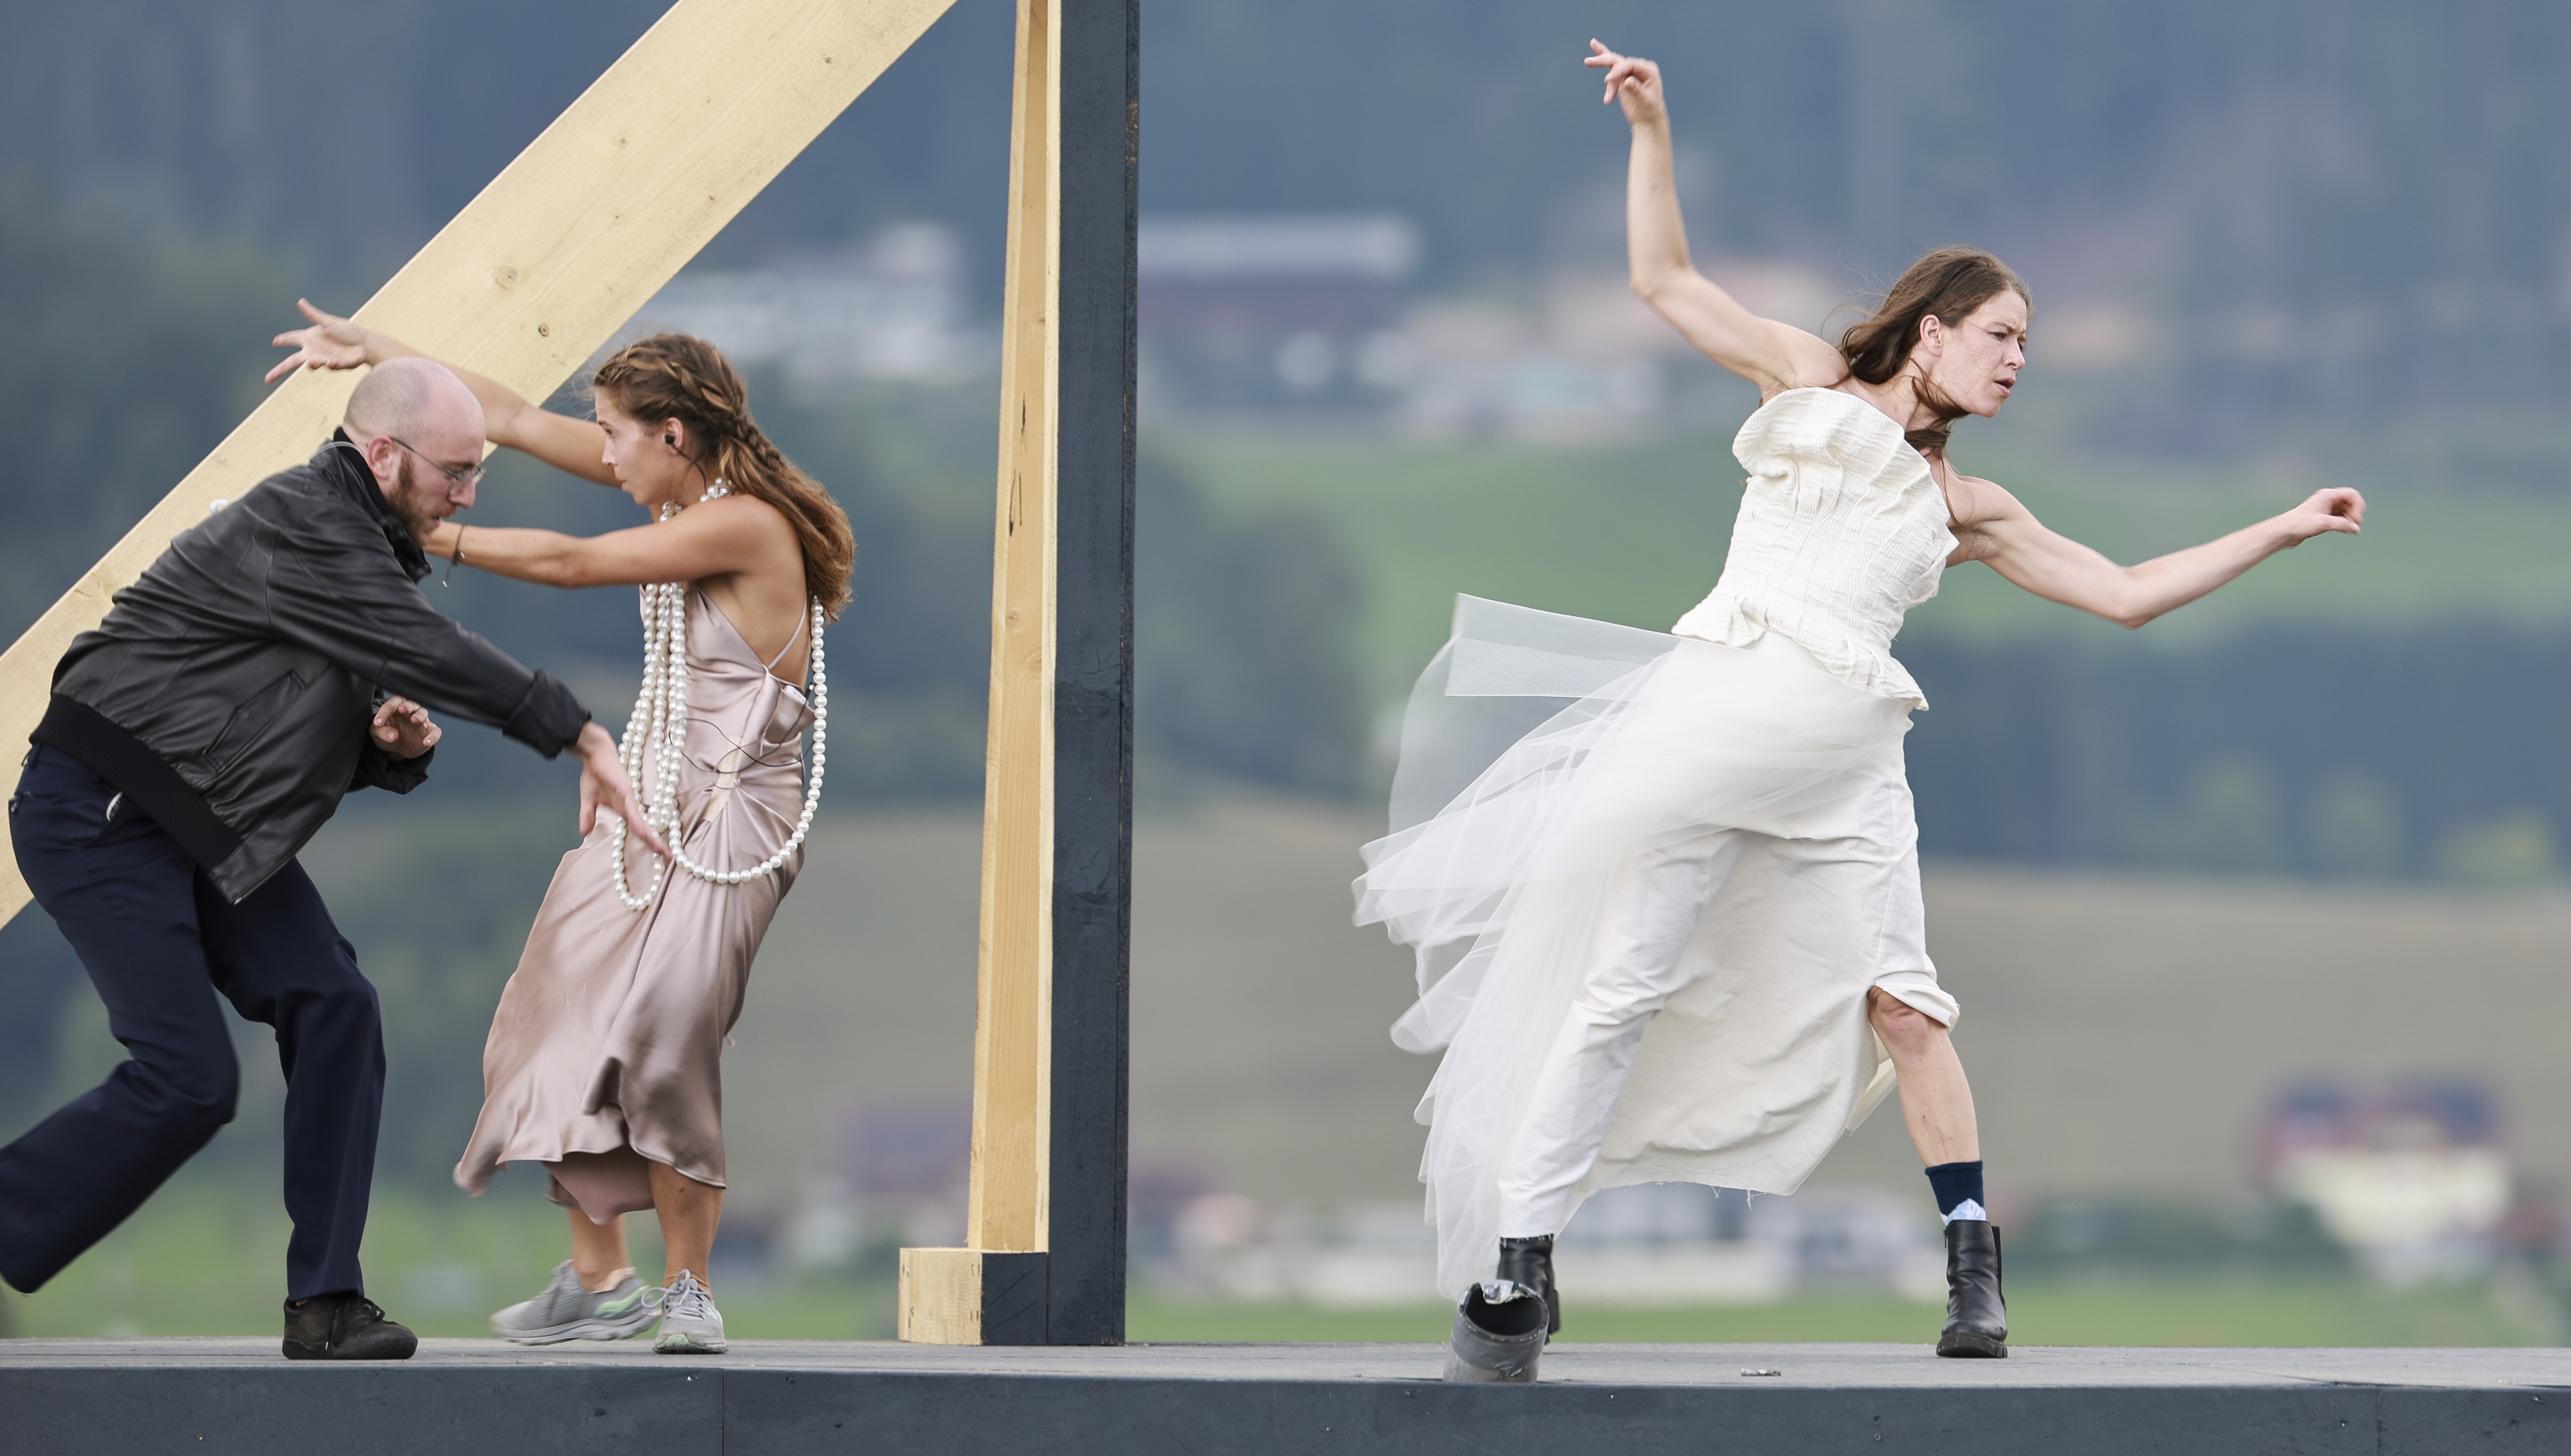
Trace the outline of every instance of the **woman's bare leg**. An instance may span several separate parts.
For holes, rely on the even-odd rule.
[[[684,1269],[693,1272],[699,1283],[711,1289],[709,1271],[711,1250],[720,1221],[724,1189],[699,1182],[659,1162],[647,1163],[656,1211],[660,1220],[667,1253],[665,1285]]]
[[[621,1213],[603,1224],[595,1221],[576,1205],[568,1210],[572,1241],[574,1271],[584,1289],[600,1294],[614,1288],[631,1266]]]
[[[1924,1167],[1979,1161],[1981,1156],[1972,1094],[1946,1027],[1877,988],[1869,988],[1868,1017],[1894,1062],[1903,1117]]]

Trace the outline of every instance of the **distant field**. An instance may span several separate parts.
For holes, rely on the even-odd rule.
[[[1976,1092],[1995,1192],[2022,1199],[2093,1195],[2228,1199],[2250,1187],[2252,1131],[2264,1100],[2284,1079],[2311,1074],[2467,1074],[2499,1090],[2519,1163],[2533,1179],[2571,1186],[2571,1061],[2560,1054],[2571,899],[2119,874],[2061,874],[1932,861],[1926,875],[1930,951],[1965,1009],[1957,1034]],[[1348,882],[1381,819],[1365,807],[1220,795],[1148,811],[1137,827],[1133,982],[1133,1124],[1136,1167],[1282,1202],[1415,1199],[1421,1133],[1410,1116],[1434,1062],[1396,1050],[1386,1030],[1414,993],[1408,952],[1348,920]],[[724,1071],[734,1210],[772,1220],[786,1217],[836,1165],[852,1119],[868,1109],[963,1109],[969,1102],[979,821],[971,809],[824,813],[800,882],[770,933]],[[1814,1179],[1925,1195],[1899,1122],[1887,1109],[1849,1136]],[[236,1164],[274,1141],[273,1057],[257,1030],[244,1039],[245,1115],[206,1156]],[[86,990],[71,998],[58,1097],[93,1082],[120,1056]],[[484,1010],[467,1010],[454,1056],[473,1058]],[[403,947],[359,944],[360,958],[391,957]],[[319,864],[325,880],[357,857]]]
[[[18,1337],[276,1333],[285,1224],[262,1186],[185,1175],[158,1201],[35,1296],[0,1294],[0,1330]],[[2012,1328],[2020,1344],[2262,1345],[2507,1345],[2533,1342],[2530,1329],[2487,1287],[2449,1287],[2385,1295],[2335,1281],[2166,1281],[2106,1284],[2020,1282],[2011,1289]],[[477,1202],[389,1191],[380,1194],[365,1249],[370,1292],[395,1317],[429,1336],[487,1336],[489,1311],[540,1290],[560,1253],[561,1214],[529,1198]],[[1721,1342],[1887,1341],[1926,1344],[1936,1330],[1937,1306],[1888,1298],[1822,1294],[1763,1305],[1645,1309],[1576,1305],[1566,1338],[1588,1341]],[[1387,1310],[1332,1310],[1299,1305],[1183,1302],[1138,1290],[1129,1311],[1128,1337],[1137,1341],[1439,1341],[1451,1314],[1433,1302]],[[735,1338],[882,1339],[892,1334],[892,1290],[886,1283],[783,1277],[727,1283],[719,1265],[716,1290]],[[649,1216],[633,1218],[638,1262],[657,1272],[659,1253]]]
[[[2571,906],[2561,898],[2018,871],[1932,863],[1927,876],[1931,952],[1966,1009],[1957,1037],[1974,1082],[1994,1195],[2014,1206],[2058,1196],[2144,1197],[2219,1205],[2250,1187],[2253,1122],[2278,1082],[2300,1074],[2457,1073],[2487,1078],[2502,1094],[2521,1168],[2540,1184],[2571,1184],[2571,1063],[2559,1048]],[[1363,808],[1220,795],[1155,809],[1138,825],[1134,987],[1133,1155],[1139,1173],[1241,1192],[1273,1205],[1415,1199],[1420,1132],[1409,1115],[1432,1064],[1394,1049],[1384,1030],[1411,994],[1407,954],[1346,920],[1356,847],[1380,822]],[[763,954],[725,1074],[735,1221],[777,1229],[838,1163],[850,1120],[867,1108],[963,1108],[969,1097],[978,820],[968,809],[829,814]],[[245,1115],[164,1199],[35,1299],[9,1301],[26,1331],[234,1329],[272,1306],[284,1224],[273,1201],[274,1066],[257,1033],[245,1038]],[[2388,1300],[2336,1285],[2028,1285],[2019,1290],[2030,1341],[2494,1341],[2478,1292]],[[480,1203],[385,1172],[365,1257],[381,1288],[439,1332],[471,1332],[488,1308],[534,1291],[563,1250],[560,1213],[538,1202],[535,1177],[513,1171]],[[1916,1305],[1812,1298],[1758,1310],[1589,1312],[1581,1338],[1915,1338]],[[1411,1338],[1436,1309],[1389,1315],[1138,1304],[1137,1338]],[[882,1333],[880,1293],[778,1284],[738,1296],[773,1333]],[[1887,1108],[1834,1151],[1813,1184],[1881,1188],[1928,1205],[1915,1158]],[[94,1000],[81,993],[68,1020],[67,1078],[115,1060]]]
[[[1729,453],[1734,420],[1715,431],[1634,448],[1569,448],[1510,443],[1417,444],[1375,439],[1210,439],[1183,443],[1179,452],[1223,499],[1307,504],[1337,523],[1361,561],[1370,592],[1364,648],[1382,688],[1399,687],[1443,637],[1452,597],[1461,592],[1658,629],[1709,591],[1720,569],[1739,492],[1740,469]],[[2571,573],[2561,569],[2561,542],[2571,538],[2571,500],[2455,492],[2427,482],[2369,490],[2369,523],[2362,538],[2315,542],[2152,630],[2160,642],[2277,619],[2378,624],[2457,616],[2540,622],[2571,618]],[[1968,425],[1957,459],[2013,490],[2051,525],[2128,562],[2224,533],[2285,508],[2322,482],[2243,469],[2077,461],[2034,446],[1978,443]],[[2025,595],[1979,566],[1955,571],[1939,598],[1913,615],[1911,631],[1985,640],[2036,632],[2120,633]]]
[[[2332,1281],[2232,1282],[2175,1280],[2106,1284],[2018,1281],[2008,1290],[2012,1341],[2024,1345],[2266,1346],[2518,1345],[2543,1342],[2485,1287],[2462,1287],[2383,1293]],[[1819,1294],[1793,1297],[1774,1304],[1684,1308],[1589,1307],[1567,1302],[1571,1317],[1562,1337],[1570,1341],[1755,1343],[1877,1342],[1930,1344],[1943,1311],[1934,1305],[1877,1296]],[[1451,1323],[1452,1310],[1432,1303],[1408,1310],[1342,1311],[1290,1305],[1192,1304],[1144,1296],[1129,1309],[1129,1338],[1160,1341],[1442,1341]]]
[[[2283,1079],[2304,1074],[2459,1073],[2487,1077],[2501,1094],[2530,1175],[2571,1184],[2571,1065],[2557,1047],[2571,900],[2131,875],[2069,875],[1936,862],[1926,874],[1931,952],[1966,1009],[1957,1035],[1976,1089],[1995,1187],[2020,1198],[2092,1194],[2230,1197],[2251,1184],[2251,1137],[2262,1102]],[[1415,1199],[1420,1132],[1409,1115],[1434,1064],[1392,1047],[1386,1029],[1412,995],[1408,953],[1346,920],[1357,846],[1381,828],[1370,810],[1277,799],[1219,798],[1147,815],[1138,826],[1134,985],[1134,1128],[1137,1165],[1184,1170],[1264,1200]],[[726,1073],[743,1203],[775,1210],[811,1177],[847,1111],[866,1105],[964,1098],[969,1074],[977,820],[951,811],[834,818],[771,935]],[[1919,1190],[1915,1158],[1888,1108],[1852,1135],[1815,1176],[1818,1183]]]

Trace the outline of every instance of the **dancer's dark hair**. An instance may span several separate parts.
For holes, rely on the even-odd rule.
[[[1921,320],[1932,315],[1951,328],[2004,289],[2014,290],[2032,306],[2031,294],[2016,273],[1992,253],[1980,248],[1953,246],[1931,250],[1908,266],[1869,315],[1843,330],[1838,346],[1854,377],[1869,384],[1886,384],[1900,373],[1918,343]],[[1907,442],[1931,459],[1943,457],[1952,422],[1967,411],[1932,389],[1923,377],[1917,384],[1917,398],[1937,415],[1934,424],[1906,432]]]
[[[703,339],[668,332],[636,341],[610,357],[595,374],[590,388],[650,428],[675,417],[687,425],[697,466],[735,491],[761,498],[783,513],[795,531],[802,556],[807,593],[834,620],[849,594],[855,542],[844,512],[820,485],[780,453],[752,417],[743,380],[718,348]]]

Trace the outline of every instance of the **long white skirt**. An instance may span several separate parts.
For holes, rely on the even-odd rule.
[[[1356,916],[1417,949],[1420,999],[1392,1028],[1405,1050],[1445,1053],[1416,1115],[1430,1130],[1420,1174],[1440,1242],[1439,1287],[1452,1296],[1488,1271],[1502,1223],[1501,1168],[1526,1127],[1537,1084],[1611,952],[1636,937],[1613,921],[1637,862],[1698,854],[1711,834],[1734,838],[1649,1021],[1594,1157],[1563,1209],[1604,1188],[1673,1180],[1790,1194],[1891,1088],[1891,1067],[1864,1016],[1865,991],[1877,985],[1948,1026],[1958,1013],[1925,955],[1913,827],[1899,753],[1911,704],[1869,695],[1830,676],[1780,636],[1745,650],[1460,597],[1454,635],[1420,680],[1405,716],[1389,835],[1366,846]]]

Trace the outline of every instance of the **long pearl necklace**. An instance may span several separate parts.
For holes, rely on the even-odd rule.
[[[810,604],[810,676],[813,742],[804,801],[794,830],[786,842],[762,863],[746,870],[722,871],[699,865],[686,854],[680,843],[678,789],[688,722],[687,583],[648,584],[641,589],[645,635],[643,682],[632,718],[618,747],[629,781],[643,782],[646,752],[650,753],[652,792],[644,807],[646,820],[672,848],[672,860],[656,863],[651,883],[639,896],[631,892],[625,858],[626,834],[622,819],[610,816],[615,886],[620,900],[632,910],[648,908],[666,880],[670,862],[702,880],[728,886],[773,874],[806,839],[817,807],[826,759],[827,689],[823,641],[824,614],[819,602]],[[700,498],[711,501],[731,493],[726,483],[717,479]],[[681,508],[674,501],[663,505],[660,520],[671,521]]]

